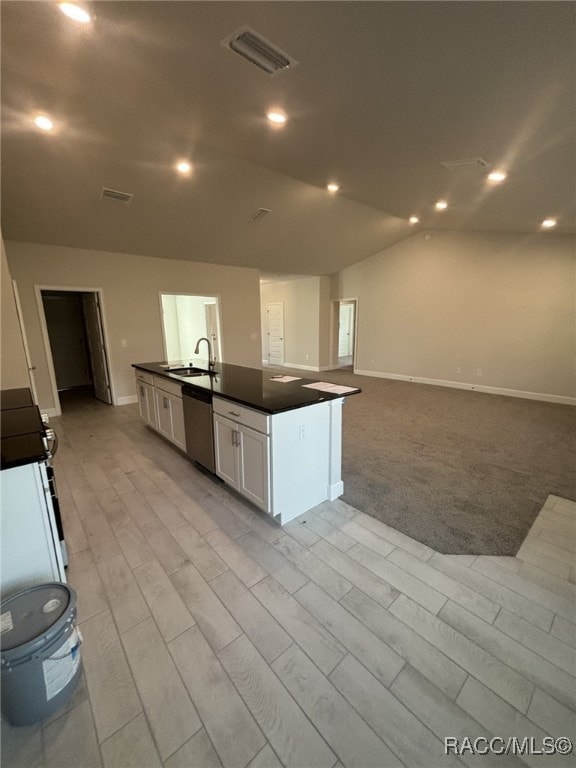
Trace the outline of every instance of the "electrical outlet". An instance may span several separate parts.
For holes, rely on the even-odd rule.
[[[462,369],[459,365],[456,369],[456,373],[458,374],[462,374]]]
[[[478,371],[476,372],[478,377],[482,377],[483,373],[482,369],[480,368],[476,370]]]
[[[298,438],[301,442],[305,437],[305,425],[300,425],[298,428]]]
[[[309,358],[309,354],[306,354],[305,358],[308,362]]]
[[[127,348],[128,344],[127,341],[128,340],[124,338],[122,339],[121,340],[121,347],[123,348]]]

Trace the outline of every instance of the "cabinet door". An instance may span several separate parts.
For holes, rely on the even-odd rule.
[[[172,440],[177,446],[184,450],[185,448],[185,437],[184,418],[182,397],[170,396],[171,415],[172,423]]]
[[[157,416],[157,412],[155,398],[155,391],[152,385],[145,383],[143,385],[146,395],[147,415],[145,418],[148,424],[156,430],[158,421]]]
[[[143,420],[147,422],[149,421],[148,412],[148,406],[146,386],[142,381],[136,379],[137,397],[138,397],[139,411],[140,416]]]
[[[253,503],[268,513],[270,510],[269,487],[269,446],[270,438],[245,426],[239,425],[239,461],[238,490]]]
[[[238,435],[237,425],[233,422],[218,415],[214,415],[214,430],[216,473],[226,482],[234,487],[238,488],[238,453],[237,449]]]
[[[168,439],[172,439],[172,430],[171,411],[170,396],[160,390],[155,390],[158,420],[157,425],[158,431]]]

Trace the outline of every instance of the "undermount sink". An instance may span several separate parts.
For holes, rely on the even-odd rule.
[[[167,369],[168,373],[183,377],[194,377],[199,376],[210,375],[215,372],[193,367],[183,367],[181,368],[171,368]]]

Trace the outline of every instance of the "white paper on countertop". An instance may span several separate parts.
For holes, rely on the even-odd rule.
[[[286,383],[294,381],[301,380],[301,377],[288,376],[284,376],[280,375],[278,376],[274,376],[270,377],[270,381],[272,381],[282,383]]]
[[[326,382],[317,382],[315,383],[301,385],[304,387],[315,389],[333,394],[344,394],[352,392],[357,391],[357,388],[334,384]]]

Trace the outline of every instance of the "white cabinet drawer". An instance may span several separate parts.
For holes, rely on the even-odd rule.
[[[160,377],[154,376],[154,384],[155,388],[167,393],[178,397],[182,397],[182,386],[179,382],[171,381],[167,379]]]
[[[232,401],[214,397],[213,400],[213,410],[215,414],[219,414],[227,418],[252,428],[264,434],[269,434],[270,430],[269,426],[270,422],[269,416],[263,412],[252,409]]]
[[[140,381],[142,381],[153,386],[154,382],[154,376],[151,374],[138,369],[136,369],[136,378]]]

